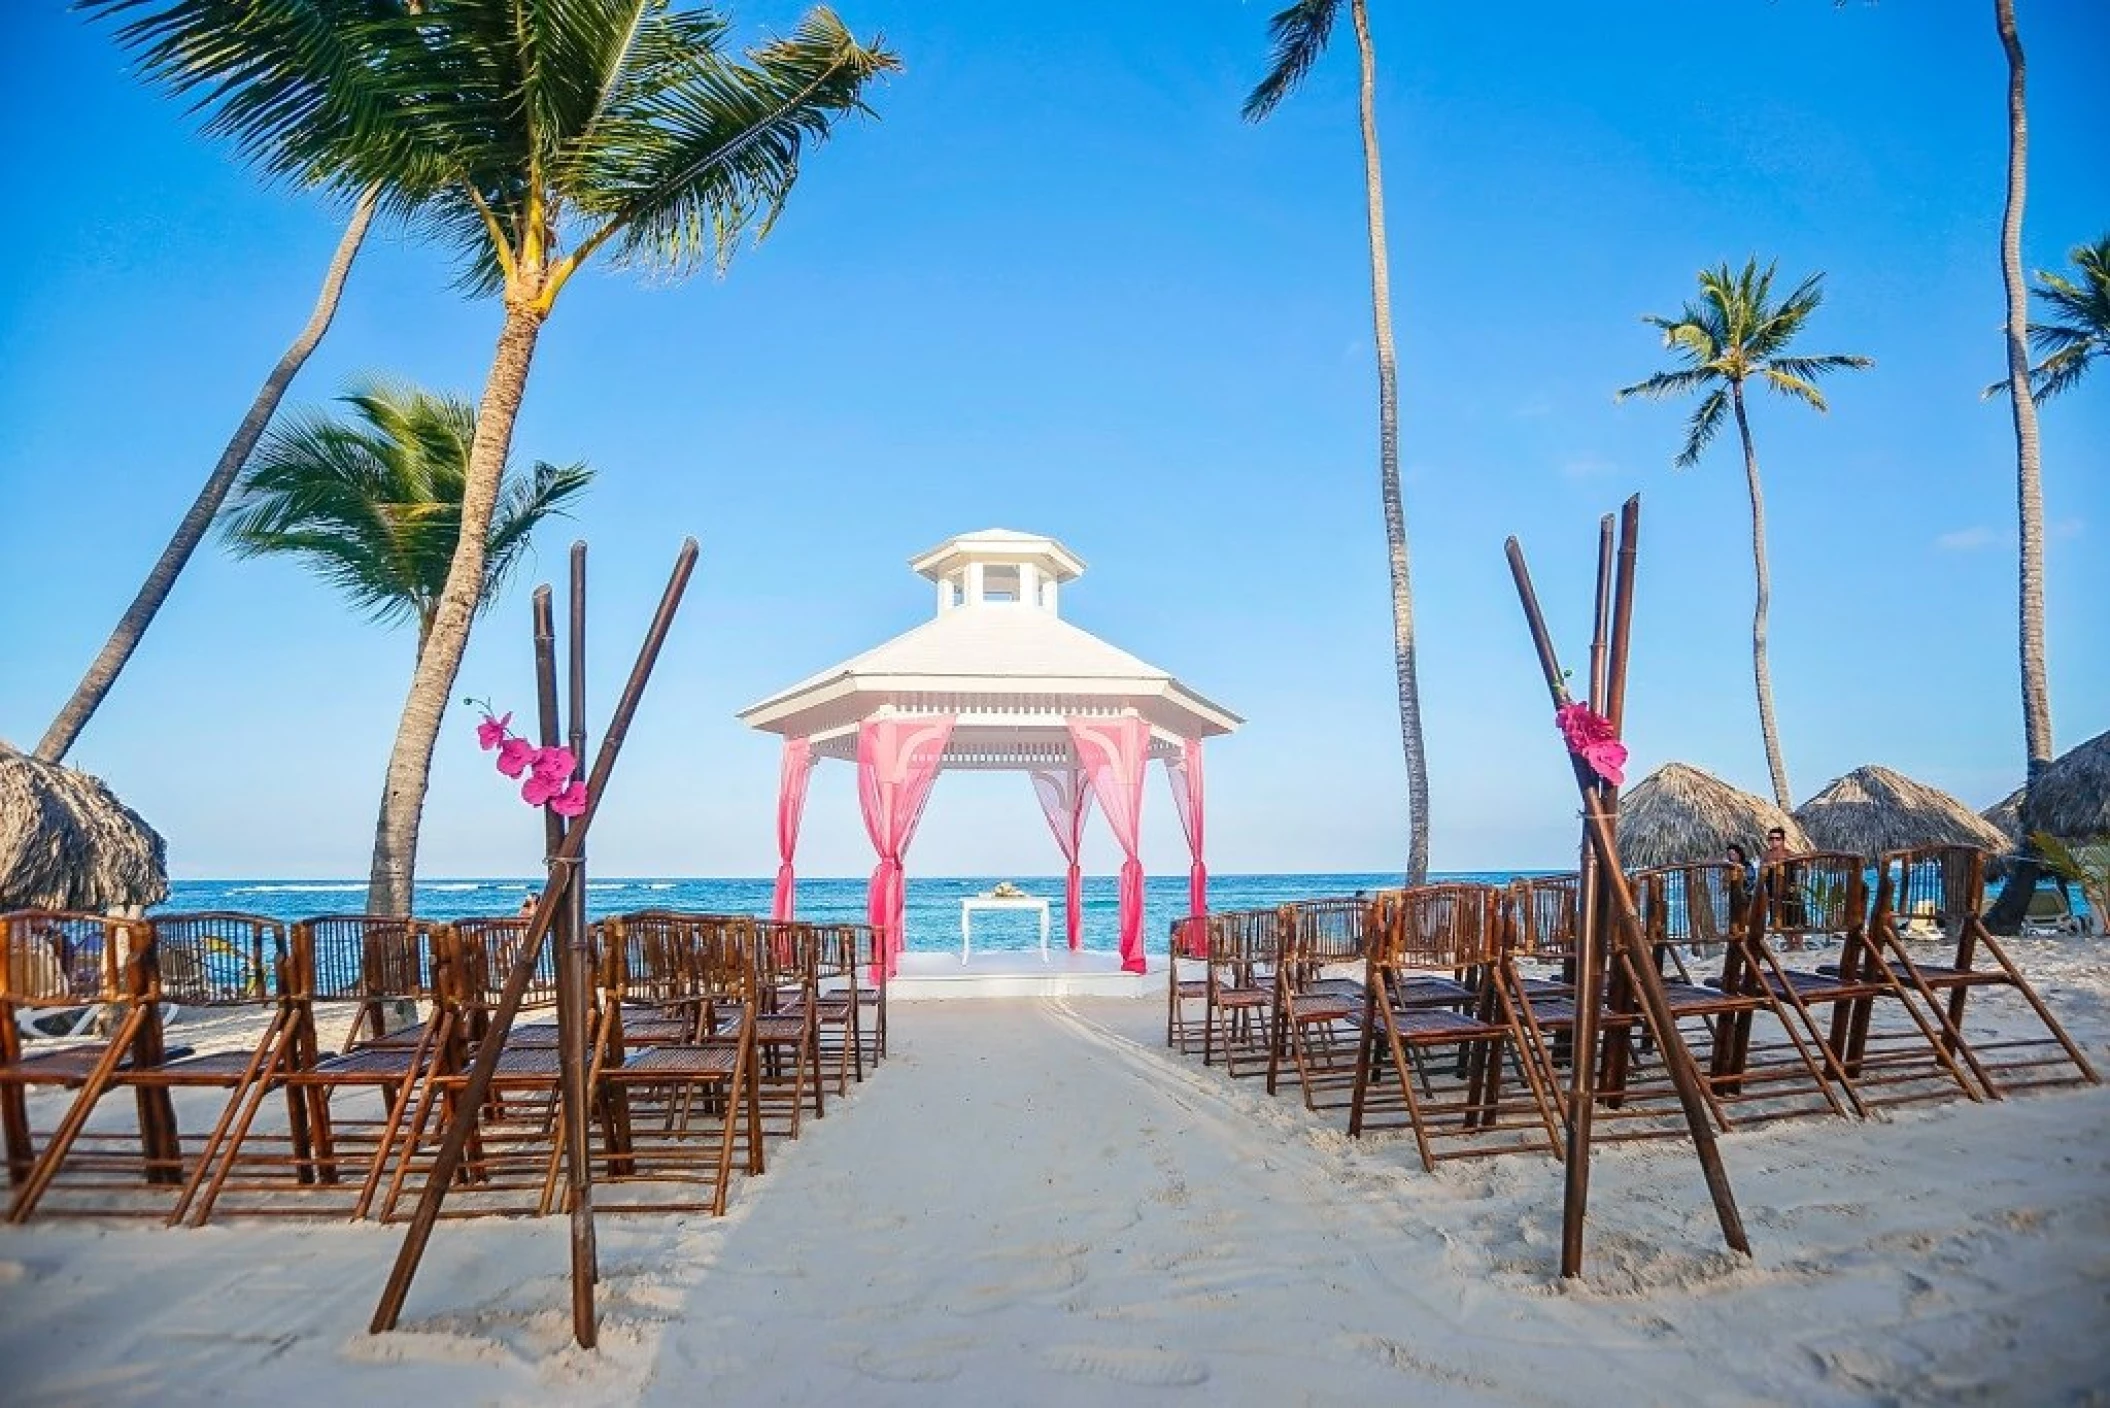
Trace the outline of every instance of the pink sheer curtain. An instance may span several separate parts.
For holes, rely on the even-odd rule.
[[[1144,773],[1150,739],[1149,725],[1137,716],[1110,718],[1070,717],[1067,722],[1074,748],[1125,857],[1119,884],[1120,910],[1120,949],[1124,971],[1141,974],[1147,970],[1142,940],[1144,875],[1139,857],[1140,823]]]
[[[1204,791],[1201,740],[1183,739],[1180,756],[1166,758],[1166,769],[1175,805],[1190,851],[1190,915],[1199,918],[1207,913],[1207,872],[1204,860]],[[1198,925],[1188,929],[1187,956],[1206,957],[1206,935]]]
[[[1035,792],[1067,864],[1066,899],[1066,930],[1069,949],[1076,950],[1081,946],[1081,870],[1079,859],[1082,837],[1092,797],[1089,780],[1082,767],[1074,764],[1062,772],[1036,771],[1030,773]]]
[[[875,963],[872,976],[876,982],[895,975],[904,941],[905,881],[903,859],[939,770],[956,720],[951,716],[867,719],[860,724],[858,743],[858,784],[860,805],[865,827],[879,857],[868,891],[868,920],[882,935],[883,964]]]
[[[792,920],[795,910],[795,879],[793,863],[811,772],[814,762],[809,738],[785,737],[780,772],[780,791],[777,815],[777,836],[780,858],[773,894],[771,918],[779,922]]]

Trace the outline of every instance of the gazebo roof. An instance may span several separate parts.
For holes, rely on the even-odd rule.
[[[1067,757],[1066,717],[1134,712],[1149,722],[1161,745],[1229,733],[1244,721],[1158,668],[1059,618],[1053,586],[1081,576],[1083,563],[1053,539],[1003,529],[959,536],[911,560],[912,568],[940,584],[940,605],[935,618],[749,706],[737,716],[751,727],[788,736],[807,736],[821,756],[854,757],[857,722],[880,713],[955,715],[958,720],[947,766],[1017,767]],[[983,587],[1002,571],[1006,600]]]

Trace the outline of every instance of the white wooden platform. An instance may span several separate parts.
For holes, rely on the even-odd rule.
[[[1162,1000],[1165,992],[1162,956],[1152,959],[1152,971],[1140,976],[1122,972],[1118,953],[1092,950],[1069,951],[1057,948],[1044,963],[1038,951],[976,951],[964,965],[956,953],[911,952],[902,954],[898,972],[889,987],[889,1001],[1035,997],[1150,997]]]

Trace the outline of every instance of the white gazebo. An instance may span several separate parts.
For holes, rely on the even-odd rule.
[[[1151,758],[1163,761],[1191,854],[1190,904],[1193,914],[1204,910],[1202,740],[1233,731],[1243,720],[1169,675],[1060,618],[1059,594],[1085,571],[1083,562],[1053,538],[993,528],[956,537],[910,560],[911,568],[936,585],[934,619],[740,711],[741,722],[784,738],[778,817],[780,860],[772,912],[782,920],[793,913],[793,860],[810,770],[821,757],[856,763],[862,816],[878,857],[868,896],[868,917],[884,934],[889,973],[901,950],[905,895],[903,858],[937,775],[944,768],[1027,772],[1068,865],[1067,933],[1072,950],[1080,944],[1080,841],[1095,796],[1124,854],[1120,885],[1120,949],[1124,970],[1143,973],[1143,873],[1138,851],[1144,771]]]

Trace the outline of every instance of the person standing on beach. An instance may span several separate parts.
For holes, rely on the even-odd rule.
[[[518,912],[519,916],[524,918],[533,914],[539,902],[539,896],[533,891],[528,891],[521,902]]]
[[[1799,916],[1792,914],[1789,908],[1796,898],[1794,884],[1789,871],[1784,868],[1791,854],[1788,850],[1784,828],[1776,826],[1767,831],[1766,845],[1761,858],[1770,898],[1775,905],[1776,921],[1785,927],[1799,922]],[[1788,936],[1787,948],[1791,951],[1800,951],[1805,947],[1803,937],[1798,931]]]

